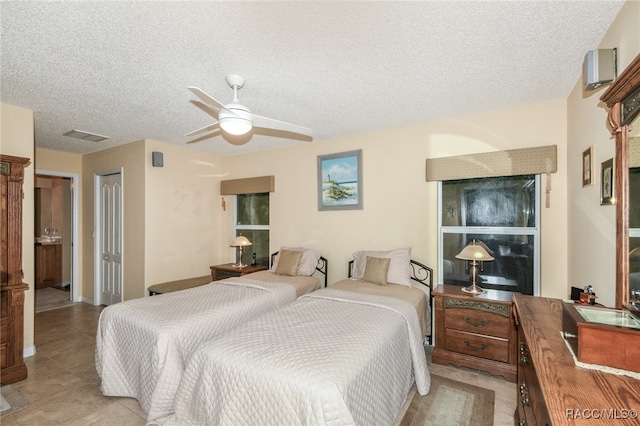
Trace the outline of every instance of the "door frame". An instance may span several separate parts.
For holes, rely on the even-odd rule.
[[[40,169],[35,169],[35,175],[39,175],[68,178],[71,179],[72,207],[72,251],[71,260],[72,264],[71,277],[71,302],[77,302],[81,301],[79,294],[79,246],[78,242],[79,234],[78,224],[79,212],[79,175],[75,173],[70,173]]]
[[[122,204],[120,212],[122,225],[120,229],[121,235],[120,239],[123,243],[122,250],[121,271],[121,275],[120,279],[122,284],[122,302],[124,299],[124,271],[125,267],[124,244],[124,194],[124,167],[94,173],[94,228],[92,235],[94,242],[94,290],[93,305],[97,306],[101,304],[102,300],[101,291],[101,271],[102,267],[101,244],[102,239],[100,217],[101,208],[100,183],[103,176],[115,174],[120,174],[122,195],[121,193]]]

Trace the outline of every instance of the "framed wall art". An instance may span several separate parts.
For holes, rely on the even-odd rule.
[[[601,205],[611,205],[615,204],[614,189],[614,162],[613,158],[601,163]]]
[[[593,145],[583,152],[582,157],[582,187],[588,186],[593,184],[593,172],[594,166]]]
[[[351,210],[363,208],[362,154],[362,150],[356,150],[344,152],[317,156],[317,163],[318,210],[322,211],[331,210]]]

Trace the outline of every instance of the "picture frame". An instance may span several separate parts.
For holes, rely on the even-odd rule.
[[[614,169],[614,159],[613,158],[601,163],[601,205],[611,205],[615,204],[614,187],[614,178],[615,174]]]
[[[344,210],[354,210],[363,209],[363,190],[362,167],[362,150],[349,151],[325,155],[319,155],[317,158],[317,179],[318,211]]]
[[[592,185],[594,181],[593,177],[594,163],[593,146],[590,146],[587,150],[583,151],[582,158],[582,187]]]

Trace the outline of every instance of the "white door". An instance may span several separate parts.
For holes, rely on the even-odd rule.
[[[97,276],[100,282],[100,304],[107,305],[122,302],[122,181],[120,173],[99,176],[100,185],[98,242],[100,250],[99,270]]]

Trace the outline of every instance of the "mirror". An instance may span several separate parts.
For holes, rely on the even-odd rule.
[[[631,131],[631,136],[629,142],[629,278],[629,291],[630,303],[637,307],[640,303],[640,117],[637,117],[634,122],[634,127]]]
[[[607,122],[608,126],[615,138],[615,193],[617,198],[616,207],[616,309],[626,308],[640,311],[640,307],[630,303],[631,299],[630,276],[631,271],[630,250],[630,218],[629,209],[631,200],[630,193],[630,146],[632,123],[634,119],[638,122],[637,116],[640,112],[640,56],[639,54],[606,91],[600,99],[606,104],[609,109]],[[634,153],[636,144],[634,141],[633,146]]]

